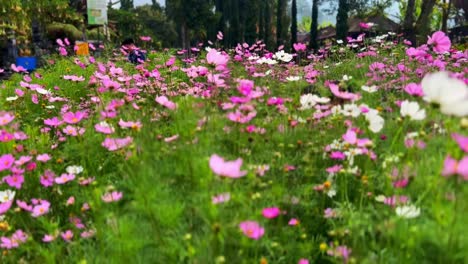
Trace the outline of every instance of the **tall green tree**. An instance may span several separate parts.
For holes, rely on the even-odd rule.
[[[264,40],[266,45],[268,49],[272,49],[274,45],[274,41],[272,37],[272,24],[273,6],[270,0],[264,0],[265,5],[264,14],[264,22],[265,20],[264,27]]]
[[[318,48],[318,8],[318,0],[313,0],[312,13],[311,29],[310,34],[310,41],[309,46],[316,51]]]
[[[128,11],[129,10],[134,8],[134,5],[133,0],[121,0],[120,3],[121,6],[120,9]]]
[[[292,0],[291,9],[291,20],[292,18],[291,25],[291,46],[293,46],[293,44],[297,43],[297,33],[298,29],[297,12],[297,4],[296,0]]]
[[[423,0],[421,6],[421,12],[416,23],[416,30],[419,35],[419,38],[421,41],[426,38],[426,36],[430,33],[431,17],[432,14],[436,3],[436,0]]]
[[[406,13],[404,17],[403,25],[403,29],[405,36],[405,38],[409,40],[414,44],[416,44],[416,33],[414,29],[415,17],[416,0],[408,0],[408,2],[406,8]]]
[[[337,19],[336,28],[336,33],[337,39],[345,41],[348,33],[348,19],[349,5],[348,0],[339,0],[338,12],[337,14],[336,21]]]
[[[277,5],[276,20],[277,18],[276,31],[277,46],[284,45],[285,43],[284,35],[285,27],[286,7],[287,5],[286,0],[278,0]]]
[[[259,34],[257,30],[257,26],[261,28],[261,16],[259,16],[261,1],[246,1],[245,18],[245,26],[244,37],[246,42],[250,44],[255,43],[259,36]]]

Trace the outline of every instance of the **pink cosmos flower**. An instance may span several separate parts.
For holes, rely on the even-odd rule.
[[[15,160],[15,158],[10,154],[5,154],[1,156],[0,157],[0,171],[4,171],[5,170],[10,169],[13,164]]]
[[[62,115],[63,120],[67,123],[70,124],[75,124],[81,121],[81,120],[87,115],[83,112],[78,111],[74,113],[72,112],[68,112]]]
[[[53,127],[56,127],[62,124],[62,120],[61,122],[57,117],[54,117],[50,119],[45,119],[44,122],[45,125]]]
[[[298,263],[299,264],[309,264],[309,260],[305,259],[300,259]]]
[[[265,208],[262,210],[262,214],[265,218],[270,219],[272,219],[278,217],[281,212],[279,208],[277,207],[272,207],[270,208]]]
[[[45,153],[46,154],[39,154],[36,158],[37,161],[44,162],[44,163],[50,160],[51,158],[49,154]]]
[[[151,37],[149,36],[142,36],[139,38],[143,41],[147,42],[151,41]]]
[[[293,226],[299,225],[300,221],[295,218],[293,218],[289,220],[288,225]]]
[[[5,130],[0,130],[0,142],[8,142],[14,139],[14,135],[10,133]],[[0,163],[0,169],[2,165]],[[0,170],[1,172],[1,168]]]
[[[358,95],[353,93],[340,91],[338,85],[330,82],[328,82],[328,85],[331,91],[336,97],[341,98],[346,100],[350,100],[352,101],[357,100],[361,97]]]
[[[422,88],[423,87],[419,84],[413,83],[408,83],[410,84],[406,85],[404,89],[405,91],[406,92],[411,95],[421,97],[424,95]]]
[[[264,234],[264,228],[254,221],[243,221],[245,222],[241,222],[239,226],[242,231],[244,234],[246,236],[255,240],[257,240],[263,236]]]
[[[135,122],[131,121],[126,122],[121,119],[120,119],[119,123],[118,123],[120,127],[125,128],[130,128],[138,130],[142,127],[142,125],[140,121]]]
[[[110,134],[114,133],[114,128],[112,126],[105,122],[100,122],[94,126],[96,131],[105,134]]]
[[[328,168],[325,170],[329,173],[336,173],[340,171],[343,167],[342,165],[335,165],[333,166]]]
[[[127,138],[106,138],[102,144],[101,145],[110,151],[115,151],[119,149],[123,148],[129,145],[133,142],[133,138],[129,137],[125,137]]]
[[[295,43],[294,42],[293,47],[296,52],[306,51],[307,48],[305,44],[301,43]]]
[[[462,149],[464,152],[468,153],[468,137],[463,136],[459,134],[454,133],[453,132],[452,137],[458,144],[461,150]]]
[[[19,247],[20,243],[25,243],[28,237],[22,230],[16,230],[10,238],[8,237],[2,237],[0,238],[1,242],[0,246],[1,248],[10,249]]]
[[[53,236],[48,234],[45,234],[43,238],[42,239],[43,242],[48,243],[53,241],[53,239],[54,241],[56,237]]]
[[[227,114],[228,119],[234,122],[241,123],[247,123],[251,121],[256,115],[256,112],[250,112],[246,115],[243,114],[239,111],[235,111],[237,112],[231,112]]]
[[[248,173],[245,171],[241,171],[240,169],[242,165],[243,162],[241,158],[236,159],[238,160],[232,161],[226,161],[221,157],[215,154],[213,154],[210,158],[209,165],[213,172],[218,175],[221,176],[232,178],[239,178],[244,176]]]
[[[433,46],[433,50],[437,53],[443,53],[449,51],[451,47],[451,43],[450,39],[445,33],[441,31],[436,31],[432,36],[428,38],[427,44]]]
[[[13,198],[12,200],[9,200],[5,202],[0,203],[0,215],[2,215],[6,213],[11,207],[13,202]]]
[[[16,200],[16,203],[18,207],[26,211],[31,212],[32,212],[33,208],[33,206],[32,205],[28,205],[27,202],[19,200]]]
[[[17,160],[15,161],[15,165],[20,166],[21,166],[32,160],[32,157],[30,156],[22,156]]]
[[[70,230],[66,230],[68,231],[63,232],[60,234],[63,240],[67,242],[70,242],[72,239],[74,235],[72,231]]]
[[[456,160],[450,156],[447,156],[444,162],[444,167],[442,172],[442,176],[447,177],[447,178],[453,175],[457,174],[461,176],[465,181],[468,180],[468,156],[466,156],[459,161]]]
[[[206,60],[208,64],[216,65],[216,69],[219,70],[223,70],[226,66],[229,60],[229,56],[223,54],[215,49],[210,49],[208,53],[207,52]]]
[[[24,182],[24,176],[21,174],[14,174],[12,175],[8,175],[3,178],[3,181],[7,183],[10,187],[15,187],[13,188],[21,189],[22,185]]]
[[[114,192],[109,192],[104,194],[101,198],[103,201],[107,203],[119,201],[121,199],[122,199],[123,194],[122,192],[112,191]]]
[[[165,138],[164,139],[165,142],[167,143],[177,140],[179,137],[179,135],[173,135],[173,136]]]
[[[168,99],[166,96],[160,96],[156,98],[156,102],[162,105],[171,110],[177,109],[176,108],[176,104]]]
[[[64,184],[75,179],[75,175],[73,174],[68,174],[64,173],[59,177],[55,178],[55,183],[60,184]]]
[[[26,74],[27,70],[24,67],[20,66],[16,66],[15,64],[11,64],[11,69],[15,72],[25,72]]]
[[[238,87],[238,91],[245,96],[249,96],[252,91],[252,90],[254,86],[254,82],[250,80],[247,80],[243,79],[245,80],[240,80],[239,83]]]
[[[331,159],[344,160],[346,158],[345,154],[339,151],[335,151],[331,153],[330,156]]]
[[[217,204],[224,203],[230,200],[230,193],[221,193],[221,194],[214,196],[212,196],[212,204]]]
[[[3,126],[8,124],[12,121],[14,120],[15,116],[9,113],[5,113],[1,115],[0,116],[0,126]]]
[[[48,213],[49,211],[50,206],[50,202],[49,202],[45,200],[40,200],[40,202],[39,204],[34,206],[33,208],[32,215],[34,217],[38,217]]]
[[[46,170],[42,176],[40,178],[40,182],[44,187],[48,187],[53,186],[55,180],[54,180],[56,175],[55,174],[55,173],[49,170]]]
[[[353,145],[357,143],[357,135],[355,131],[351,129],[348,129],[346,133],[342,136],[343,140],[348,143]]]

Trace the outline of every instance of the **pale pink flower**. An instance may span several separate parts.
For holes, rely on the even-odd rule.
[[[114,192],[109,192],[104,194],[101,198],[103,201],[107,203],[119,201],[121,199],[122,199],[123,194],[122,192],[112,191]]]
[[[255,240],[257,240],[261,238],[264,234],[264,228],[254,221],[245,221],[240,223],[239,228],[241,229],[245,236],[246,236]]]
[[[244,176],[248,173],[245,171],[241,171],[240,169],[242,165],[243,162],[241,158],[236,159],[238,160],[232,161],[226,161],[222,158],[219,156],[215,154],[213,154],[210,158],[209,165],[213,172],[218,175],[221,176],[232,178],[239,178]]]
[[[176,104],[168,99],[166,96],[160,96],[156,98],[156,102],[162,105],[171,110],[177,109],[176,108]]]

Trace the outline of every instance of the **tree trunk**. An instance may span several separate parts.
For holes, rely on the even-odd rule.
[[[348,17],[349,5],[348,0],[339,0],[339,4],[337,16],[336,31],[336,35],[337,39],[345,41],[348,33],[348,22],[347,24]]]
[[[405,33],[405,38],[412,42],[412,45],[415,45],[416,39],[416,34],[414,26],[415,19],[414,16],[415,8],[415,4],[416,0],[409,0],[407,4],[406,12],[403,25],[404,35]]]
[[[423,0],[422,3],[421,9],[421,13],[416,24],[416,31],[419,36],[420,40],[423,42],[426,37],[426,36],[430,34],[430,28],[431,16],[433,12],[434,7],[436,3],[436,0]]]
[[[284,0],[278,0],[277,7],[277,11],[276,15],[277,17],[276,31],[277,47],[278,47],[283,44],[283,38],[282,40],[283,33],[282,35],[283,27],[283,4]]]
[[[296,0],[292,0],[291,9],[291,14],[292,18],[291,25],[291,47],[293,47],[293,44],[297,43],[297,5]]]
[[[263,0],[260,2],[259,15],[259,38],[264,41],[265,41],[266,44],[265,35],[265,13],[266,5],[264,0]]]
[[[271,48],[274,44],[272,41],[271,35],[272,33],[271,29],[272,19],[271,21],[272,12],[271,8],[272,6],[270,2],[270,0],[266,0],[265,3],[265,11],[264,15],[265,15],[264,35],[264,39],[268,49],[272,49]]]
[[[450,13],[452,5],[452,0],[445,0],[444,3],[443,13],[442,22],[442,26],[441,30],[446,33],[448,32],[448,28],[447,26]],[[448,1],[448,5],[446,7],[446,1]]]
[[[315,51],[317,51],[318,47],[318,0],[313,0],[312,13],[311,29],[310,36],[310,41],[309,46]]]

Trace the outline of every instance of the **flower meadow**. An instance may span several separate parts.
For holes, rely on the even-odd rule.
[[[468,151],[468,51],[455,49],[443,32],[435,32],[423,46],[413,47],[393,34],[369,38],[364,35],[347,42],[325,47],[315,54],[308,53],[305,44],[297,43],[291,53],[284,50],[268,51],[263,43],[241,44],[231,50],[219,48],[218,43],[192,48],[191,52],[176,50],[148,51],[147,62],[137,65],[129,64],[119,50],[109,50],[100,58],[71,56],[73,48],[67,40],[57,40],[60,51],[46,66],[32,73],[12,64],[13,78],[0,84],[0,179],[0,243],[2,263],[366,263],[466,263],[468,259],[467,209]]]

